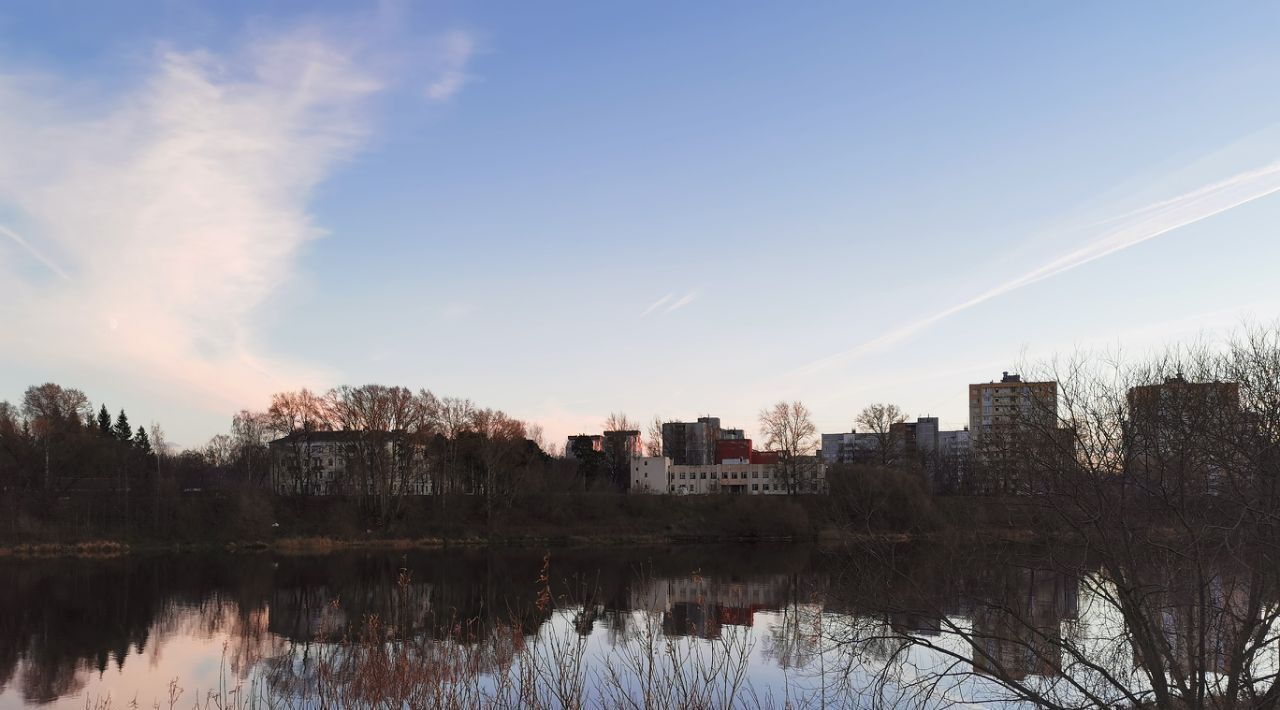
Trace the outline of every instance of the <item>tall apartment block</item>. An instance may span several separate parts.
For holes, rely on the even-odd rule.
[[[1041,489],[1048,481],[1032,476],[1036,467],[1031,466],[1029,457],[1068,456],[1071,448],[1071,430],[1059,427],[1057,412],[1057,383],[1053,381],[1027,382],[1017,374],[1004,372],[1000,381],[970,385],[970,434],[975,468],[968,484],[972,492],[988,494],[1026,494]]]
[[[1057,381],[1024,382],[1019,375],[1004,372],[999,382],[973,384],[969,385],[969,430],[974,449],[979,450],[998,439],[1016,432],[1042,427],[1046,429],[1055,427],[1057,418]]]
[[[1232,465],[1241,435],[1248,431],[1248,419],[1241,407],[1239,383],[1230,382],[1189,382],[1181,374],[1165,379],[1163,383],[1132,387],[1127,394],[1129,416],[1126,426],[1125,470],[1130,479],[1144,485],[1161,488],[1164,493],[1197,494],[1217,492],[1228,483],[1233,471],[1243,467]]]

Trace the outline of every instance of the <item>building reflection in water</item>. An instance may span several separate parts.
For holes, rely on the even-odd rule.
[[[1062,669],[1062,630],[1064,621],[1076,621],[1079,610],[1079,578],[1054,570],[1038,569],[1012,569],[1003,576],[1004,588],[991,598],[976,604],[972,612],[973,667],[978,673],[1021,680],[1031,675],[1058,676]]]
[[[318,556],[208,555],[131,557],[112,560],[4,560],[0,571],[10,583],[0,586],[0,696],[35,705],[107,688],[111,670],[130,664],[145,669],[149,659],[199,639],[223,641],[223,658],[203,659],[238,679],[267,671],[286,684],[309,682],[318,649],[333,640],[355,637],[375,618],[382,638],[471,644],[487,667],[501,671],[555,617],[566,619],[568,631],[584,636],[602,632],[610,645],[628,644],[652,627],[667,637],[717,641],[732,627],[754,634],[762,649],[758,660],[786,668],[805,666],[840,640],[832,629],[852,620],[878,625],[887,637],[944,640],[955,623],[970,629],[968,653],[975,673],[1016,679],[1061,673],[1063,639],[1080,617],[1080,574],[1089,573],[1088,564],[1050,566],[1032,555],[975,555],[956,563],[952,553],[920,547],[904,553],[906,574],[890,575],[868,561],[820,554],[810,549],[738,546],[729,548],[656,548],[648,550],[566,550],[552,552],[548,575],[552,596],[540,605],[541,552],[479,550]],[[1178,585],[1179,569],[1153,564],[1150,585],[1163,589],[1151,602],[1162,605],[1165,638],[1194,667],[1188,631],[1209,629],[1198,663],[1211,671],[1224,669],[1233,631],[1233,610],[1241,596],[1225,566],[1211,604],[1198,606]],[[155,678],[156,697],[172,678]],[[888,644],[878,652],[887,659],[899,647]]]
[[[720,579],[698,575],[686,577],[639,580],[631,592],[629,605],[631,609],[661,614],[661,629],[666,636],[692,636],[707,640],[720,638],[722,626],[753,627],[755,613],[762,610],[779,610],[786,604],[792,587],[790,575],[775,575],[757,579]]]

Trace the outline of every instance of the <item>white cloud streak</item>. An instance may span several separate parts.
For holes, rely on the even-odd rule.
[[[665,309],[664,313],[670,313],[683,308],[691,303],[696,299],[698,294],[694,291],[688,293],[675,302],[670,305]]]
[[[931,315],[896,328],[852,348],[818,360],[794,371],[792,375],[808,375],[901,343],[939,322],[988,301],[1189,225],[1280,191],[1280,163],[1273,163],[1264,167],[1239,173],[1228,178],[1106,221],[1110,227],[1090,241],[1030,271]]]
[[[640,315],[644,317],[649,315],[666,304],[674,298],[674,293],[668,293],[649,305]]]
[[[64,270],[34,247],[20,235],[4,225],[0,225],[0,235],[4,235],[24,249],[27,253],[64,280],[70,280],[70,278]]]

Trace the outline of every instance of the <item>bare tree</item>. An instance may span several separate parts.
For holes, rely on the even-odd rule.
[[[638,423],[629,419],[624,413],[616,412],[610,414],[603,423],[604,435],[604,462],[606,475],[616,489],[625,490],[629,487],[631,459],[643,451],[640,428]]]
[[[224,434],[219,434],[212,437],[205,446],[203,453],[208,464],[214,467],[224,469],[229,467],[234,459],[235,445],[234,439],[230,435]]]
[[[548,447],[545,437],[544,429],[541,424],[531,423],[525,423],[525,437],[540,450],[547,451]]]
[[[875,403],[864,408],[855,419],[856,424],[875,437],[879,462],[883,465],[888,465],[903,455],[904,442],[899,425],[906,421],[907,416],[897,405],[885,403]]]
[[[85,418],[91,411],[89,400],[81,390],[70,388],[65,388],[53,383],[46,383],[42,385],[29,387],[24,394],[22,409],[30,425],[32,433],[37,437],[43,450],[44,467],[44,487],[47,492],[52,487],[51,440],[80,428]]]
[[[515,459],[526,444],[526,428],[523,422],[513,418],[498,410],[485,409],[477,412],[475,418],[475,431],[480,437],[480,457],[484,470],[484,479],[483,483],[487,520],[492,521],[494,504],[500,496],[505,496],[515,492]]]
[[[811,419],[811,414],[805,405],[798,401],[790,402],[780,401],[770,408],[762,410],[759,415],[760,432],[769,448],[778,452],[780,461],[776,472],[782,477],[788,493],[794,494],[811,487],[816,474],[817,462],[813,456],[817,443],[817,430]]]
[[[648,425],[647,436],[645,443],[645,450],[646,456],[655,457],[663,456],[663,425],[666,421],[659,416],[655,416]]]
[[[271,404],[266,414],[266,425],[271,432],[285,439],[280,445],[281,449],[271,452],[271,474],[278,490],[290,489],[297,494],[313,490],[317,483],[318,468],[309,454],[315,432],[330,431],[335,427],[330,418],[330,410],[325,397],[304,388],[298,391],[277,393],[272,396]]]
[[[913,573],[890,548],[863,545],[875,558],[858,569],[882,568],[905,587],[841,629],[827,629],[838,646],[854,650],[849,660],[875,679],[871,692],[913,690],[917,707],[936,704],[963,683],[986,696],[966,695],[967,702],[1023,701],[1043,707],[1264,708],[1280,705],[1276,650],[1280,629],[1280,368],[1280,329],[1252,329],[1221,347],[1195,346],[1132,365],[1116,358],[1079,356],[1045,365],[1037,379],[1057,382],[1057,400],[1019,417],[1017,432],[1000,456],[1031,484],[1001,505],[1052,531],[1055,542],[1049,556],[1023,572],[1024,581],[1002,593],[971,599],[964,619],[929,598],[933,580],[913,581]],[[884,647],[890,639],[897,658],[938,658],[934,666],[912,668],[908,686],[892,666],[871,661],[870,650]],[[917,634],[872,621],[908,611],[938,620],[942,634]],[[1061,609],[1086,609],[1089,615],[1065,623]]]
[[[325,431],[333,429],[333,424],[328,417],[328,407],[324,397],[305,388],[294,392],[286,392],[274,394],[266,417],[274,431],[282,435],[296,432]]]
[[[349,461],[355,461],[357,491],[372,503],[381,523],[386,524],[398,513],[404,495],[423,490],[425,471],[416,442],[421,431],[431,426],[430,411],[426,401],[406,388],[372,384],[359,387],[343,386],[332,390],[328,397],[330,417],[342,430],[353,434],[349,444]]]
[[[474,430],[477,407],[470,399],[445,397],[435,401],[435,406],[430,409],[433,429],[443,438],[444,446],[443,459],[437,467],[438,473],[435,492],[448,493],[467,490],[462,484],[458,461],[458,442],[463,433]],[[422,396],[431,394],[424,390]]]
[[[260,484],[266,473],[266,448],[270,433],[274,426],[271,416],[267,413],[242,410],[232,417],[232,430],[237,462],[244,470],[245,482],[251,485]]]
[[[614,412],[609,415],[603,423],[602,427],[604,431],[629,431],[638,429],[639,425],[628,418],[626,414],[621,412]]]

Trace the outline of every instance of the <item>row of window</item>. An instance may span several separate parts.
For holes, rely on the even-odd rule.
[[[706,480],[709,472],[703,471],[701,472],[680,472],[679,477],[680,480]],[[719,478],[724,479],[739,479],[739,472],[734,471],[730,472],[720,472]],[[761,476],[759,471],[751,471],[750,479],[759,479]],[[669,480],[675,480],[676,477],[674,472],[669,472]],[[745,471],[741,473],[741,479],[745,480],[749,477]],[[774,477],[774,473],[766,473],[763,478],[770,478]],[[713,474],[712,479],[717,477]]]
[[[751,490],[758,492],[770,492],[770,484],[766,483],[764,484],[751,484]],[[669,492],[673,493],[677,492],[677,487],[674,483],[669,486]],[[690,489],[684,485],[679,485],[679,492],[683,493]],[[783,490],[782,486],[778,485],[773,489],[779,491]]]

